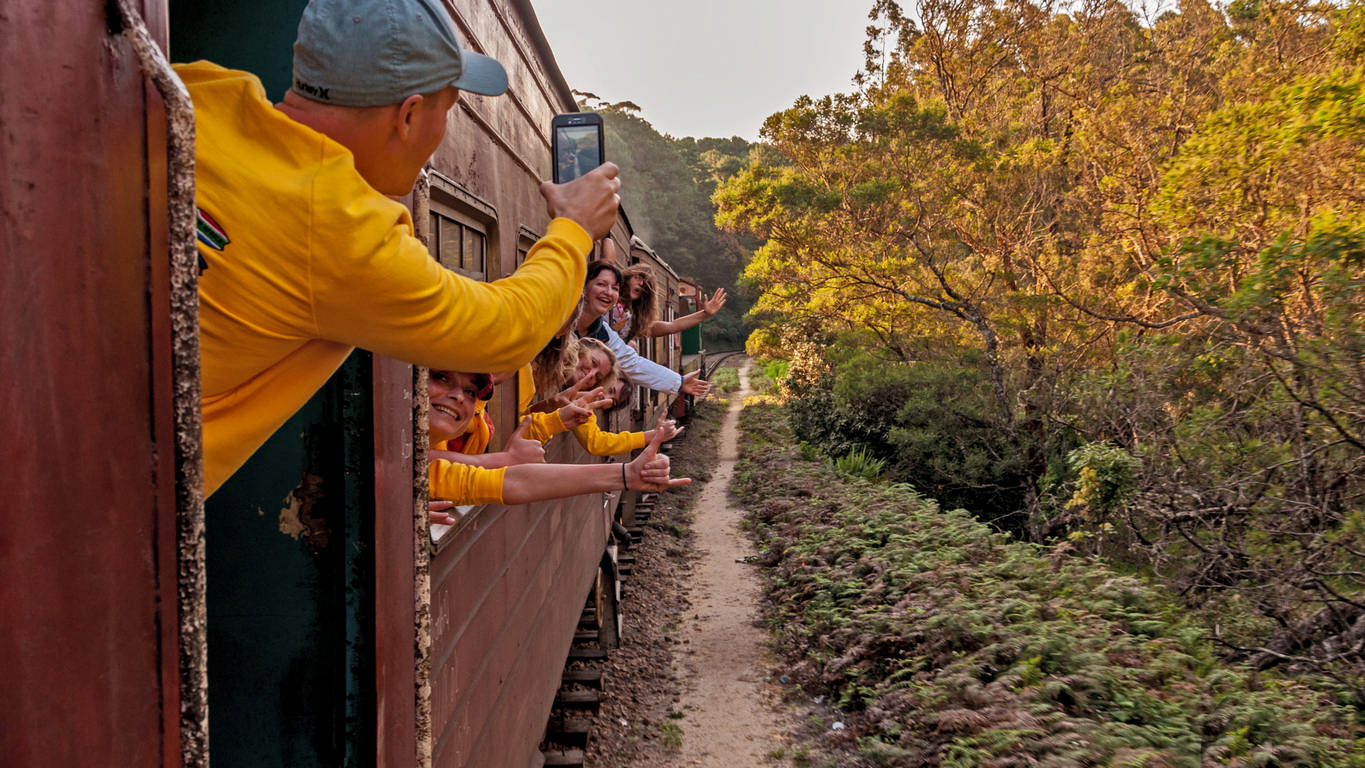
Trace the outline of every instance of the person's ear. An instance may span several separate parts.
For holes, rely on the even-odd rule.
[[[413,94],[398,105],[394,118],[394,127],[399,138],[405,141],[411,137],[420,110],[425,107],[425,97],[420,94]]]

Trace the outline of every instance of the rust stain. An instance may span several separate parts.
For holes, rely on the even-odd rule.
[[[280,532],[297,540],[302,540],[309,544],[314,551],[324,550],[328,547],[330,533],[325,516],[317,508],[323,497],[322,478],[311,474],[305,474],[299,486],[294,489],[286,500],[286,504],[280,511],[278,521]]]

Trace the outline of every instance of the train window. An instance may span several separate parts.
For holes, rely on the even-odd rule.
[[[432,255],[444,266],[474,280],[486,281],[498,278],[501,267],[497,231],[497,215],[493,206],[456,181],[429,169],[426,173],[427,189],[416,208],[420,216],[424,203],[426,231],[422,234]],[[499,391],[487,407],[498,426],[496,435],[508,435],[514,425],[515,413],[503,413],[515,405],[507,405],[507,399]],[[431,535],[438,550],[447,540],[451,531],[457,529],[473,516],[480,505],[457,507],[450,513],[460,521],[456,526],[431,525]]]
[[[433,244],[432,253],[442,265],[476,280],[487,280],[487,233],[479,224],[433,201],[430,207],[430,228]]]
[[[530,250],[541,236],[524,225],[520,225],[518,232],[518,240],[516,262],[515,266],[518,267],[524,262]]]
[[[430,195],[428,208],[429,238],[432,254],[444,266],[476,280],[489,280],[496,275],[490,275],[490,252],[496,254],[496,246],[489,241],[494,238],[496,218],[494,208],[449,178],[433,172],[430,176]],[[496,272],[496,258],[491,268]]]

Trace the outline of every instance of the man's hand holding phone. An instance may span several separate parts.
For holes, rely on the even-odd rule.
[[[547,211],[552,218],[561,217],[572,219],[583,227],[594,240],[601,239],[609,233],[616,220],[620,202],[619,192],[620,188],[619,169],[614,163],[607,162],[588,173],[572,181],[562,184],[547,182],[541,183],[540,192],[547,202]]]

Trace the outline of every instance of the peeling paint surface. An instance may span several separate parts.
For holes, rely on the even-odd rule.
[[[289,537],[308,543],[315,552],[326,549],[330,538],[330,530],[326,518],[320,511],[320,503],[323,497],[322,488],[323,482],[321,477],[311,474],[305,474],[301,482],[284,501],[284,505],[280,510],[278,516],[279,531]]]

